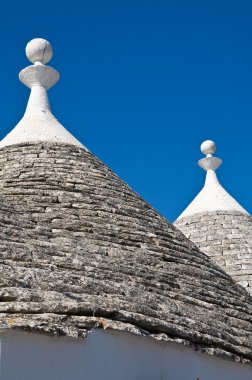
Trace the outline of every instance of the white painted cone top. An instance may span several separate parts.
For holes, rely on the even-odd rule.
[[[47,90],[55,84],[59,79],[59,73],[54,69],[43,64],[51,60],[53,53],[52,45],[45,39],[37,38],[30,41],[26,47],[26,52],[27,58],[34,64],[22,70],[19,74],[20,81],[31,89],[30,96],[24,116],[16,126],[0,143],[0,148],[11,145],[29,142],[55,142],[72,144],[84,148],[84,146],[70,133],[62,125],[51,113],[49,101],[47,94]]]
[[[245,214],[249,214],[226,190],[222,187],[217,178],[216,171],[223,161],[218,158],[213,156],[216,149],[216,146],[214,142],[210,140],[207,140],[202,143],[201,148],[202,153],[206,155],[206,157],[198,161],[199,166],[203,168],[206,172],[206,178],[205,183],[203,188],[200,192],[184,211],[178,218],[177,220],[200,213],[205,212],[230,210],[241,212]]]

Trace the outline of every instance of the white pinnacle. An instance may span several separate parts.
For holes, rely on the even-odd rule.
[[[26,49],[25,48],[27,58],[33,63],[39,62],[45,64],[49,62],[52,58],[53,54],[53,50],[51,45],[49,41],[39,38],[37,38],[32,40],[27,44]]]
[[[45,39],[37,38],[30,41],[26,47],[26,52],[27,58],[34,64],[27,67],[20,72],[19,77],[20,81],[31,89],[31,92],[24,116],[14,129],[0,142],[0,148],[14,144],[38,142],[55,142],[72,144],[80,147],[84,147],[78,140],[67,131],[51,113],[47,92],[59,79],[59,73],[54,69],[43,64],[51,60],[53,53],[52,45]]]
[[[206,157],[198,161],[199,166],[204,169],[207,173],[204,187],[196,197],[189,205],[185,210],[178,218],[177,220],[199,213],[205,212],[227,210],[239,211],[243,213],[248,214],[246,210],[221,186],[216,175],[216,171],[221,164],[222,164],[222,160],[218,158],[213,156],[216,150],[216,146],[214,142],[210,140],[205,140],[201,145],[201,149],[202,153],[206,155]]]

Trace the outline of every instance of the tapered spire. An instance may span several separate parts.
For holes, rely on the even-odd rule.
[[[205,140],[201,145],[201,152],[207,156],[198,161],[199,166],[206,171],[206,178],[204,187],[196,197],[179,217],[179,219],[192,215],[203,212],[225,210],[233,210],[242,212],[248,214],[246,210],[222,187],[217,178],[216,171],[221,164],[222,164],[222,160],[217,157],[212,156],[216,150],[216,146],[214,142],[210,140]]]
[[[37,38],[30,41],[26,47],[26,53],[27,57],[33,64],[22,70],[19,74],[19,78],[21,82],[31,89],[30,96],[24,116],[14,129],[0,142],[0,148],[10,145],[31,142],[56,142],[72,144],[82,147],[84,146],[64,128],[51,112],[47,91],[58,82],[60,76],[58,72],[51,67],[44,65],[52,59],[53,51],[51,44],[45,39]]]

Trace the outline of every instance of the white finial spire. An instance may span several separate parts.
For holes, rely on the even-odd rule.
[[[221,186],[219,182],[215,172],[222,163],[222,160],[217,157],[212,157],[216,150],[216,144],[210,140],[205,140],[201,145],[201,149],[202,153],[206,155],[206,157],[198,161],[199,166],[204,169],[207,173],[204,187],[196,197],[179,217],[179,219],[192,215],[203,212],[217,211],[224,210],[230,210],[239,211],[248,214],[246,210]]]
[[[32,40],[27,44],[26,49],[26,55],[29,60],[34,64],[36,64],[36,62],[44,64],[48,63],[52,58],[53,54],[53,50],[51,45],[49,41],[39,38],[37,38]]]
[[[34,64],[22,70],[19,74],[19,78],[21,82],[31,89],[31,93],[24,116],[18,124],[0,143],[0,148],[10,145],[28,142],[44,142],[42,141],[67,143],[83,147],[83,145],[68,132],[51,113],[47,92],[59,79],[59,73],[51,67],[43,65],[51,60],[53,53],[52,45],[45,39],[37,38],[30,41],[26,47],[26,52],[27,58]]]
[[[215,153],[216,149],[216,143],[211,140],[207,140],[202,143],[200,148],[202,153],[206,155],[210,155],[210,156]]]
[[[215,172],[222,163],[222,160],[216,157],[211,156],[215,153],[216,149],[216,145],[213,141],[209,140],[207,140],[202,143],[200,148],[202,153],[206,155],[206,157],[198,161],[198,165],[202,168],[207,172],[206,179],[206,184],[214,183],[218,183],[218,180]]]

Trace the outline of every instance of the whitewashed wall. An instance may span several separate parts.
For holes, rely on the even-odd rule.
[[[252,380],[252,366],[239,364],[197,353],[179,344],[160,343],[148,338],[139,337],[128,334],[108,331],[94,331],[84,340],[76,340],[67,338],[49,337],[43,335],[14,331],[0,331],[1,346],[0,367],[0,380],[7,380],[143,380],[199,380]]]

